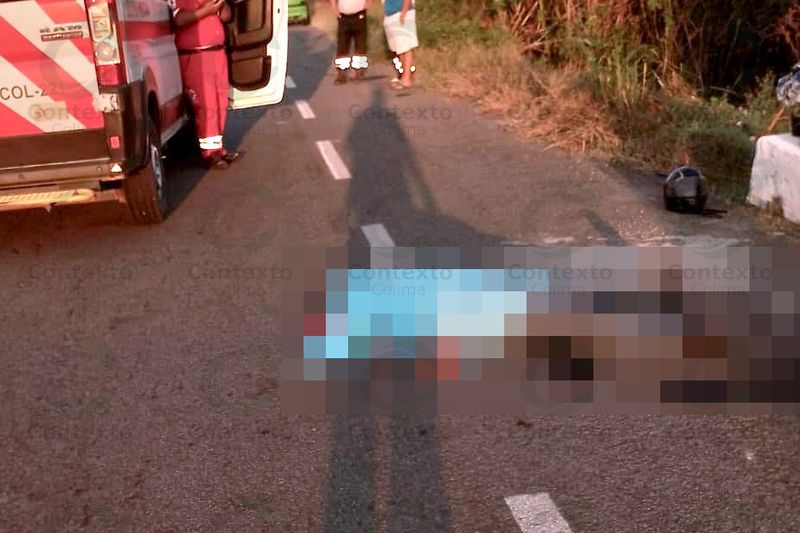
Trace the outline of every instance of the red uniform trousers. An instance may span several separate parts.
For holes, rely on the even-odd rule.
[[[209,157],[215,153],[226,154],[223,144],[223,133],[227,116],[229,89],[228,64],[225,50],[211,50],[179,55],[184,89],[194,108],[196,129],[203,157]]]

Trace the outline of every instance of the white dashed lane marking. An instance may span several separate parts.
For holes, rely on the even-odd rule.
[[[302,118],[307,120],[316,118],[315,114],[307,101],[303,100],[296,100],[295,104]]]
[[[549,245],[560,245],[573,243],[575,239],[572,237],[545,237],[543,240],[544,244]]]
[[[317,141],[316,145],[326,164],[331,174],[335,180],[342,180],[351,179],[351,174],[336,150],[331,141]]]
[[[363,233],[371,247],[376,248],[391,248],[395,247],[395,243],[384,226],[383,224],[371,224],[369,225],[365,225],[361,227]]]
[[[561,515],[555,504],[546,492],[533,495],[528,494],[506,497],[505,500],[522,532],[523,533],[573,533],[568,524]]]
[[[297,87],[295,83],[291,77],[287,75],[286,80],[286,88],[290,89],[294,89]]]

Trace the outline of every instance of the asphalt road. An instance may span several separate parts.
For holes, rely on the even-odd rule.
[[[228,140],[247,152],[242,163],[223,175],[181,168],[170,185],[176,209],[165,224],[155,227],[132,226],[121,207],[110,205],[0,214],[0,290],[4,296],[0,351],[0,530],[9,532],[114,531],[182,532],[186,531],[471,532],[521,531],[506,497],[547,494],[552,506],[538,508],[539,518],[561,519],[575,532],[708,531],[800,531],[800,422],[794,417],[469,417],[344,419],[284,416],[279,409],[282,245],[368,245],[361,227],[381,223],[396,245],[498,245],[503,243],[648,245],[795,244],[797,234],[740,206],[722,218],[685,217],[662,211],[657,178],[570,156],[512,136],[493,118],[478,115],[468,104],[421,91],[400,95],[388,90],[388,69],[377,69],[363,85],[332,86],[332,42],[313,28],[292,31],[290,75],[295,83],[283,104],[264,111],[235,113],[230,122]],[[315,143],[329,140],[351,178],[336,181]],[[305,99],[316,118],[303,118],[295,103]]]

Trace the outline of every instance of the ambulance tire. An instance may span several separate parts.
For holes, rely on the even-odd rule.
[[[164,221],[168,211],[168,205],[166,191],[166,170],[162,155],[163,153],[159,133],[153,121],[148,120],[148,132],[147,161],[144,167],[128,177],[124,182],[124,192],[129,209],[135,222],[142,224],[156,224]]]

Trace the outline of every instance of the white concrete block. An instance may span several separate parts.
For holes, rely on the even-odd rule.
[[[755,160],[753,165],[748,202],[762,208],[779,205],[782,209],[784,217],[792,222],[800,224],[800,138],[787,134],[761,137],[758,141]]]

